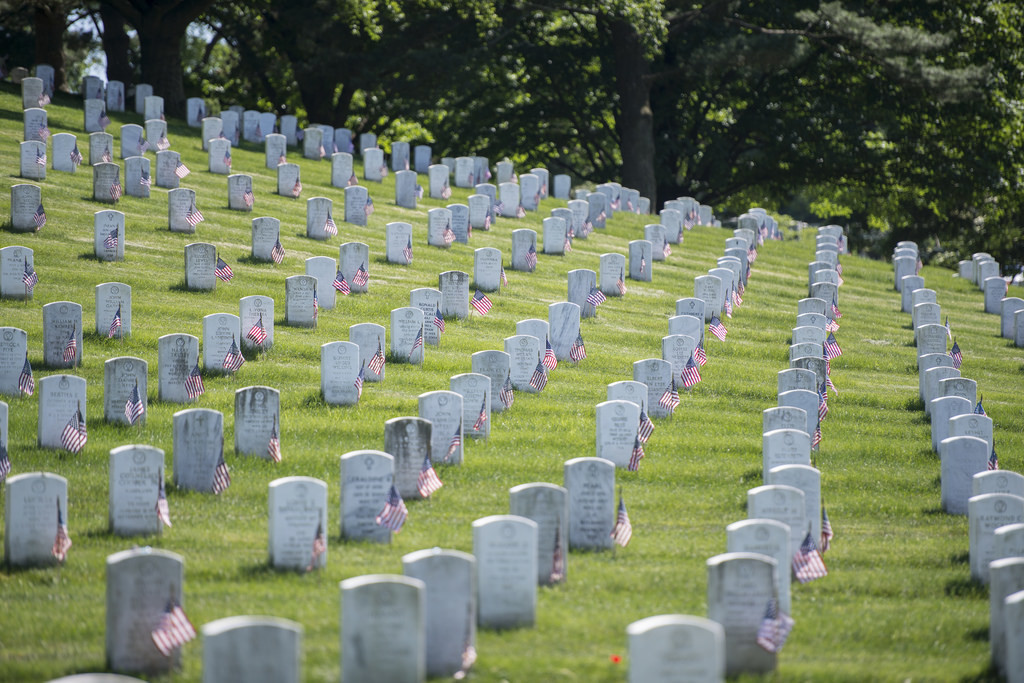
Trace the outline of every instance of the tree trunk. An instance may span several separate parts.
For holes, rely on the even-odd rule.
[[[101,39],[107,62],[107,81],[121,81],[128,88],[134,81],[134,74],[130,59],[130,42],[125,27],[125,19],[117,10],[107,3],[100,3],[100,12],[103,28]]]
[[[609,22],[614,47],[616,92],[619,96],[620,110],[618,124],[622,162],[622,184],[639,191],[640,195],[650,199],[652,210],[656,207],[657,193],[654,146],[653,115],[650,103],[650,65],[644,54],[644,49],[634,27],[627,21],[616,18]]]
[[[148,12],[137,27],[141,51],[142,81],[153,86],[153,93],[164,98],[164,113],[168,116],[185,117],[186,109],[182,73],[181,43],[188,23],[181,24],[155,12]]]
[[[35,4],[34,15],[35,50],[35,64],[50,64],[54,69],[54,87],[55,91],[62,89],[66,82],[65,62],[63,48],[65,29],[65,15],[60,7],[49,3],[41,2]]]

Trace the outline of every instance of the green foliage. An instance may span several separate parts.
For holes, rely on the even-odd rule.
[[[651,218],[619,214],[566,257],[541,256],[535,274],[509,273],[511,287],[495,295],[491,314],[449,323],[440,347],[429,347],[423,367],[389,364],[386,383],[368,386],[358,407],[328,408],[319,397],[319,345],[347,338],[349,325],[369,321],[387,324],[389,310],[405,304],[412,287],[434,286],[438,272],[455,268],[472,273],[473,248],[494,245],[507,253],[513,227],[540,229],[541,214],[498,222],[490,232],[474,231],[471,244],[440,250],[425,245],[426,210],[445,203],[426,199],[413,211],[392,204],[393,178],[369,187],[378,209],[365,228],[339,223],[340,238],[322,243],[304,238],[304,202],[274,195],[275,173],[265,168],[262,148],[244,143],[233,152],[234,171],[253,175],[257,214],[280,217],[287,257],[280,267],[248,261],[251,215],[227,210],[225,177],[207,173],[196,130],[170,119],[169,138],[193,172],[182,184],[195,190],[206,220],[192,236],[166,230],[166,191],[155,187],[149,200],[124,197],[116,208],[126,214],[126,261],[106,264],[92,258],[93,213],[108,206],[92,202],[89,168],[72,175],[53,172],[41,184],[49,221],[39,234],[0,233],[0,244],[31,246],[41,280],[32,303],[0,301],[0,320],[26,330],[37,379],[53,372],[41,366],[42,304],[60,299],[83,302],[85,329],[93,330],[93,287],[116,280],[133,286],[133,336],[120,342],[87,333],[80,375],[88,380],[89,444],[79,457],[36,447],[37,398],[4,398],[10,407],[10,449],[14,472],[51,471],[69,478],[69,529],[74,543],[65,567],[0,571],[1,680],[41,680],[104,667],[105,557],[136,544],[165,548],[185,555],[185,608],[196,625],[236,614],[270,614],[303,624],[304,679],[336,680],[339,668],[339,580],[368,573],[399,573],[402,554],[434,545],[470,551],[472,520],[508,511],[508,487],[532,481],[561,483],[564,460],[594,454],[594,406],[605,399],[607,383],[631,377],[633,360],[657,356],[675,300],[692,293],[692,280],[714,264],[730,231],[696,227],[666,262],[655,262],[653,283],[630,282],[626,298],[612,298],[582,327],[589,357],[577,366],[562,362],[541,396],[518,395],[512,411],[494,416],[490,440],[467,443],[464,466],[439,468],[445,487],[430,501],[410,503],[410,520],[390,546],[345,542],[338,537],[338,457],[349,450],[382,447],[384,420],[416,413],[418,393],[447,387],[451,375],[469,370],[471,352],[500,347],[519,319],[545,317],[547,304],[564,300],[567,271],[597,267],[600,253],[624,251]],[[918,402],[911,332],[892,286],[891,265],[845,256],[841,357],[834,362],[833,378],[841,394],[833,399],[817,464],[822,471],[824,499],[837,534],[826,579],[794,588],[795,629],[781,656],[776,680],[956,680],[988,676],[988,595],[968,580],[966,519],[939,513],[939,468]],[[475,680],[552,680],[621,681],[628,656],[625,626],[637,619],[661,613],[706,614],[706,559],[725,550],[724,526],[745,516],[745,491],[760,484],[761,411],[775,403],[776,372],[786,367],[788,338],[814,246],[810,235],[794,236],[787,225],[787,240],[762,247],[742,307],[728,323],[727,343],[710,338],[704,381],[685,397],[674,418],[659,420],[639,473],[617,472],[635,529],[631,544],[613,553],[571,552],[566,586],[540,589],[536,628],[479,634]],[[236,311],[240,296],[273,295],[282,311],[285,276],[302,273],[305,257],[336,254],[339,241],[365,241],[372,255],[370,293],[342,299],[311,331],[277,324],[274,348],[232,377],[206,379],[207,392],[195,405],[223,411],[233,485],[221,497],[168,489],[173,527],[157,538],[116,538],[107,531],[108,451],[127,442],[164,448],[171,469],[171,416],[184,406],[156,401],[157,338],[173,331],[199,335],[204,314]],[[994,427],[1002,467],[1019,471],[1024,465],[1024,418],[1018,399],[1024,354],[998,337],[998,320],[983,313],[978,289],[927,265],[923,273],[947,313],[965,356],[963,373],[977,380]],[[267,484],[289,474],[320,477],[330,485],[328,568],[313,575],[274,572],[267,567]],[[234,390],[257,383],[281,390],[283,463],[277,464],[232,453]],[[103,360],[132,354],[148,360],[152,385],[146,426],[131,429],[102,422]],[[182,246],[196,240],[213,242],[237,273],[234,281],[205,294],[180,291]],[[3,83],[0,93],[0,163],[15,169],[21,132],[18,89]],[[384,263],[384,225],[393,220],[413,223],[415,259],[409,268]],[[306,195],[321,194],[342,205],[343,192],[329,185],[329,164],[300,159]],[[60,94],[48,110],[52,132],[81,131],[81,103]],[[201,680],[202,638],[184,647],[183,671],[164,680]],[[141,121],[137,115],[112,113],[112,128]],[[21,179],[7,175],[0,196]],[[455,187],[453,201],[465,201],[467,192]],[[79,134],[79,148],[88,155],[88,139]],[[548,199],[542,212],[565,203]]]

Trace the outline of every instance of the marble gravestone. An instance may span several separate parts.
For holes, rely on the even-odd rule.
[[[990,578],[989,563],[999,558],[995,552],[995,533],[998,528],[1024,522],[1024,498],[1009,493],[991,493],[972,496],[968,501],[969,535],[969,553],[971,577],[983,584],[988,584]]]
[[[163,525],[156,513],[157,500],[164,475],[164,450],[146,445],[126,445],[111,449],[109,457],[109,528],[111,533],[120,536],[152,535],[161,533]]]
[[[364,381],[369,382],[378,382],[383,381],[386,371],[386,367],[382,367],[379,372],[375,372],[370,366],[370,362],[373,356],[379,352],[383,355],[386,349],[386,331],[383,326],[373,323],[360,323],[349,327],[349,340],[359,346],[359,364],[365,368]]]
[[[485,292],[492,292],[499,291],[501,286],[502,256],[501,250],[491,247],[484,247],[474,250],[474,264],[473,283],[475,288]],[[468,298],[468,286],[466,294]]]
[[[226,313],[216,313],[204,316],[202,322],[202,359],[204,372],[208,374],[229,374],[224,364],[227,355],[233,342],[240,349],[241,328],[239,316]]]
[[[417,205],[417,176],[414,171],[400,170],[395,172],[395,202],[397,206],[409,209],[416,209]]]
[[[19,378],[27,356],[28,342],[27,332],[19,328],[0,326],[0,394],[17,397],[22,395],[19,385]],[[7,445],[6,438],[4,442]]]
[[[651,242],[647,240],[632,240],[629,244],[629,258],[628,275],[630,279],[640,281],[648,282],[652,281],[652,253],[653,247]]]
[[[725,634],[721,625],[715,621],[699,617],[674,614],[668,614],[644,618],[628,625],[626,630],[629,641],[629,683],[672,683],[676,681],[724,681],[726,667]]]
[[[569,359],[569,351],[580,333],[580,308],[577,304],[570,302],[556,302],[548,306],[549,313],[548,318],[550,333],[550,341],[556,357],[560,361]]]
[[[402,557],[403,575],[422,580],[425,586],[426,672],[429,677],[445,677],[465,675],[464,660],[468,651],[475,650],[477,611],[477,575],[476,558],[470,554],[454,550],[445,550],[436,547],[407,554]]]
[[[390,319],[391,334],[390,357],[395,361],[421,365],[425,358],[425,347],[423,339],[424,318],[423,313],[419,308],[411,307],[392,308]]]
[[[264,351],[268,350],[273,346],[274,338],[274,299],[264,296],[252,295],[243,297],[239,301],[239,314],[242,336],[238,343],[243,350],[255,350]],[[266,336],[262,343],[257,343],[252,336],[261,327]]]
[[[411,265],[413,257],[412,246],[412,224],[405,222],[392,222],[385,225],[385,245],[387,262],[402,265]]]
[[[498,191],[499,195],[499,200],[497,203],[501,206],[500,216],[506,218],[519,218],[518,212],[521,207],[520,188],[518,183],[509,182],[499,183]]]
[[[622,400],[610,400],[598,404],[595,409],[596,419],[596,457],[613,462],[617,467],[629,468],[634,445],[638,435],[640,408],[636,403]]]
[[[98,336],[110,338],[122,338],[131,336],[132,330],[132,308],[131,287],[125,284],[117,282],[109,282],[97,285],[94,289],[95,311],[95,331]],[[120,326],[115,330],[110,330],[115,316],[119,316]]]
[[[70,375],[50,375],[37,380],[38,404],[37,445],[42,448],[64,449],[61,436],[65,427],[78,410],[83,422],[87,424],[86,384],[83,378]]]
[[[148,383],[147,379],[148,365],[146,361],[136,357],[122,356],[106,360],[104,364],[104,417],[107,422],[118,424],[130,424],[126,411],[126,404],[137,386],[143,407],[142,415],[137,419],[137,423],[145,423],[148,407]]]
[[[491,381],[489,377],[480,373],[464,373],[455,375],[450,378],[450,390],[462,396],[463,410],[462,422],[464,435],[474,438],[486,438],[490,436],[491,392]],[[479,427],[476,425],[482,421]]]
[[[313,328],[318,323],[317,279],[309,275],[293,275],[285,279],[285,324],[294,327]]]
[[[626,288],[625,277],[626,260],[624,255],[615,253],[605,253],[600,256],[598,279],[598,287],[606,296],[615,297],[622,297]]]
[[[394,459],[394,485],[403,499],[419,499],[424,498],[418,489],[418,477],[425,459],[429,454],[432,462],[440,462],[448,448],[448,439],[445,440],[441,453],[435,453],[432,447],[432,436],[434,429],[431,421],[422,417],[407,416],[387,419],[384,426],[385,449]]]
[[[693,339],[695,344],[702,345],[704,341],[705,326],[702,315],[698,317],[690,315],[677,315],[669,318],[668,323],[668,336],[680,335],[689,337]],[[685,366],[687,358],[682,361]],[[663,356],[665,351],[663,342]]]
[[[473,554],[477,559],[478,579],[478,624],[484,627],[502,629],[534,626],[536,618],[538,569],[537,564],[538,524],[532,520],[514,515],[494,515],[475,520],[472,524],[473,532]]]
[[[694,278],[694,297],[704,302],[704,319],[706,322],[711,320],[713,316],[720,316],[722,313],[723,291],[723,284],[722,279],[714,275],[702,275]]]
[[[179,153],[172,150],[164,150],[156,152],[156,170],[154,183],[157,187],[169,189],[174,189],[179,187],[181,177],[176,173],[180,166],[184,166],[181,162]]]
[[[72,529],[67,502],[68,488],[66,479],[59,475],[46,472],[31,472],[9,476],[4,483],[4,561],[10,567],[50,566],[57,562],[52,553],[58,522],[58,515],[62,515],[64,523]]]
[[[428,194],[431,199],[448,199],[451,193],[449,181],[450,173],[448,167],[442,164],[434,164],[429,167],[427,172],[428,178]]]
[[[441,291],[426,287],[410,290],[410,306],[420,309],[423,313],[424,324],[423,331],[423,338],[425,343],[434,346],[439,345],[441,340],[441,332],[436,322],[436,317],[441,305]]]
[[[569,548],[599,550],[611,548],[613,542],[611,535],[615,520],[614,486],[615,482],[615,464],[610,461],[594,457],[579,457],[564,462],[564,484],[569,496]]]
[[[418,579],[396,575],[378,574],[347,578],[340,583],[341,597],[341,619],[340,642],[342,681],[387,681],[395,683],[418,683],[426,680],[426,584]]]
[[[280,220],[273,217],[264,216],[251,219],[251,257],[256,260],[270,263],[273,259],[272,252],[275,246],[280,240]]]
[[[364,164],[364,169],[363,178],[368,181],[375,182],[382,182],[383,177],[387,174],[387,168],[385,164],[383,149],[375,147],[362,149],[362,153]]]
[[[462,396],[455,391],[438,390],[421,393],[418,398],[419,418],[430,422],[431,426],[429,451],[434,462],[452,465],[462,465],[464,458],[464,401]],[[419,469],[415,472],[418,476]]]
[[[1024,497],[1024,475],[1006,470],[988,470],[988,471],[976,473],[972,479],[972,497],[988,493],[1007,493],[1018,496]]]
[[[376,523],[374,519],[383,508],[388,492],[394,481],[394,457],[388,453],[372,450],[359,450],[346,453],[340,457],[340,534],[343,539],[360,540],[382,543],[390,543],[392,531]]]
[[[773,558],[779,567],[790,568],[792,557],[790,550],[790,529],[788,525],[774,519],[747,519],[730,524],[726,527],[727,541],[727,552],[737,552],[758,553]],[[791,571],[780,571],[776,573],[777,587],[776,587],[780,610],[787,614],[791,614]]]
[[[73,173],[77,171],[78,165],[72,158],[73,151],[77,146],[77,139],[74,134],[66,133],[56,133],[51,136],[52,143],[51,158],[51,163],[53,170],[62,172]]]
[[[766,484],[791,486],[800,490],[804,493],[805,510],[805,517],[809,525],[812,538],[818,543],[821,538],[821,472],[810,465],[800,464],[787,464],[774,467],[767,471],[765,478]]]
[[[633,362],[633,380],[644,384],[647,388],[647,404],[648,416],[661,418],[671,416],[671,411],[660,404],[659,400],[666,391],[670,389],[673,381],[673,372],[671,363],[662,359],[654,358],[649,358]]]
[[[203,645],[203,683],[225,683],[243,680],[247,683],[300,683],[301,677],[303,627],[297,622],[274,617],[245,615],[222,618],[202,625],[201,630]]]
[[[327,197],[313,197],[306,200],[306,237],[317,240],[329,240],[333,235],[329,231],[328,220],[333,221],[333,202]],[[334,233],[338,228],[335,223]]]
[[[184,280],[185,288],[191,291],[211,291],[216,288],[217,278],[215,274],[217,263],[217,251],[215,245],[208,243],[197,243],[185,244],[184,251]]]
[[[276,165],[277,179],[277,194],[280,196],[298,198],[301,194],[302,189],[301,180],[301,170],[298,164],[288,162]]]
[[[151,634],[158,625],[169,603],[186,608],[184,600],[184,558],[176,553],[146,546],[115,553],[106,557],[106,667],[116,671],[154,675],[172,671],[180,666],[181,648],[175,648],[167,658],[154,646]]]
[[[610,383],[607,385],[606,400],[624,400],[629,401],[635,404],[640,408],[642,412],[649,414],[648,407],[648,387],[641,382],[633,380],[623,380]]]
[[[90,166],[103,162],[113,162],[113,135],[103,132],[94,132],[89,135],[88,157]]]
[[[201,148],[204,151],[208,151],[208,144],[210,140],[218,138],[222,136],[224,132],[224,123],[222,118],[218,117],[209,116],[202,119],[200,128]]]
[[[213,492],[215,470],[223,455],[223,414],[215,410],[200,408],[190,408],[175,413],[173,417],[173,482],[177,488],[208,493]]]
[[[344,220],[348,223],[359,226],[365,226],[367,223],[370,205],[370,200],[367,188],[356,185],[354,186],[349,186],[344,189]]]
[[[764,481],[768,483],[769,473],[773,468],[789,465],[810,465],[811,438],[803,429],[787,428],[779,428],[764,432],[762,436],[762,474]]]
[[[337,341],[321,345],[321,392],[325,402],[329,405],[354,405],[358,403],[360,391],[356,386],[355,382],[361,368],[366,372],[360,362],[359,346],[351,342]]]
[[[228,208],[235,211],[251,212],[254,201],[252,176],[243,174],[230,174],[227,179],[228,191]]]
[[[312,550],[314,539],[321,533],[326,546],[329,528],[327,511],[328,499],[326,482],[312,477],[302,476],[290,476],[273,480],[268,487],[267,507],[269,512],[268,521],[268,563],[270,567],[281,570],[306,571],[327,567],[327,551],[320,553],[314,558]]]
[[[446,271],[439,274],[438,279],[438,288],[442,294],[441,307],[442,316],[446,319],[454,318],[460,320],[469,316],[469,275],[461,271]]]
[[[490,378],[492,389],[490,395],[490,408],[493,415],[506,411],[506,406],[500,397],[502,388],[510,375],[510,357],[506,352],[498,350],[486,350],[473,353],[471,357],[471,372],[481,374]]]
[[[330,310],[335,307],[337,291],[332,285],[337,271],[337,263],[334,258],[325,256],[316,256],[305,259],[305,275],[315,279],[315,288],[317,295],[319,310]]]
[[[721,625],[725,632],[726,676],[733,676],[743,673],[769,673],[776,668],[776,654],[767,652],[757,644],[757,633],[769,602],[775,595],[776,575],[780,569],[773,558],[759,553],[731,552],[709,558],[706,563],[708,572],[707,591],[708,617]]]
[[[150,192],[152,184],[152,178],[149,159],[141,156],[133,156],[125,159],[125,178],[124,195],[146,199],[150,198]]]
[[[158,397],[160,401],[176,403],[188,403],[194,400],[189,398],[186,383],[190,373],[198,365],[199,349],[198,338],[192,335],[178,333],[161,336],[158,340]]]
[[[810,520],[807,519],[805,497],[803,491],[794,487],[785,485],[764,485],[747,490],[747,510],[749,519],[773,519],[788,525],[790,532],[790,557],[796,554],[810,529]]]
[[[287,161],[287,148],[288,142],[286,136],[279,133],[272,133],[265,136],[264,147],[264,160],[265,168],[270,169],[275,169],[281,163]]]
[[[168,228],[171,232],[187,234],[195,234],[196,228],[189,220],[189,215],[197,210],[195,190],[184,188],[174,188],[168,194]]]
[[[509,377],[514,390],[529,393],[540,393],[529,381],[543,356],[542,344],[538,338],[530,335],[521,334],[504,338],[504,349],[509,358]]]
[[[120,181],[120,167],[117,163],[107,162],[101,162],[93,165],[92,200],[103,203],[116,204],[123,191]]]
[[[43,328],[43,359],[46,366],[52,368],[71,368],[81,366],[84,357],[82,315],[82,305],[68,301],[58,301],[44,304],[42,308]],[[65,361],[65,355],[69,342],[74,339],[74,357]]]
[[[587,300],[592,290],[596,289],[597,281],[597,275],[594,271],[586,269],[575,269],[569,271],[567,278],[568,282],[567,289],[567,301],[579,305],[581,318],[593,318],[596,314],[598,308]]]
[[[427,241],[428,245],[446,249],[451,247],[451,243],[449,240],[454,241],[455,235],[452,229],[452,214],[450,210],[446,208],[432,208],[428,210],[427,223]]]
[[[569,518],[568,493],[566,489],[554,484],[539,482],[514,486],[509,490],[510,498],[510,514],[532,520],[537,524],[538,530],[537,557],[537,585],[552,585],[566,582],[568,573],[568,548]]]
[[[266,459],[271,459],[268,449],[271,433],[275,434],[280,442],[281,433],[280,414],[280,394],[278,390],[268,386],[251,386],[235,390],[234,400],[234,444],[235,452],[240,455],[251,455]]]
[[[447,205],[447,209],[450,213],[451,217],[451,229],[455,237],[455,242],[462,244],[468,244],[471,233],[471,227],[469,221],[469,208],[466,204],[457,203]]]

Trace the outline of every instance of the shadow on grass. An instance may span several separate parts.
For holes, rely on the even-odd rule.
[[[948,597],[957,598],[965,598],[983,600],[988,600],[988,587],[968,577],[952,579],[946,583],[945,592]]]
[[[960,679],[962,683],[992,683],[1004,680],[998,673],[995,667],[991,664],[975,675],[966,676]]]
[[[308,408],[317,408],[330,407],[324,400],[319,391],[309,393],[302,402],[302,405]]]
[[[980,628],[973,629],[968,631],[967,634],[968,639],[981,642],[988,642],[990,637],[989,627],[985,626]]]
[[[756,468],[747,471],[742,474],[740,478],[740,483],[743,484],[756,483],[756,485],[760,485],[760,481],[762,476],[762,471]],[[744,507],[746,504],[744,501]]]
[[[238,257],[236,262],[240,263],[254,265],[273,265],[273,261],[253,257],[250,252],[250,254]]]
[[[920,413],[916,419],[923,423],[926,421],[926,417],[923,412],[925,407],[923,400],[919,397],[915,398],[909,399],[904,403],[906,410],[911,411],[915,411]]]
[[[195,294],[211,294],[217,291],[215,287],[208,290],[195,289],[191,289],[187,286],[186,281],[183,279],[169,286],[168,291],[181,292]]]
[[[955,553],[950,556],[951,563],[954,565],[968,565],[970,558],[969,552],[962,552],[960,553]]]

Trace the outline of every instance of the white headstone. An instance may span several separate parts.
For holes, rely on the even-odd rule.
[[[176,412],[173,417],[173,483],[180,489],[204,492],[213,492],[215,470],[223,455],[223,414],[215,410],[200,408],[193,408]]]
[[[1003,493],[991,493],[973,496],[968,500],[970,577],[986,585],[990,578],[989,563],[998,558],[995,553],[995,531],[1000,527],[1011,524],[1018,524],[1024,522],[1024,497]]]
[[[112,534],[124,536],[161,534],[163,525],[157,515],[157,501],[164,474],[164,450],[147,445],[126,445],[111,449],[109,457],[109,527]]]
[[[143,407],[142,415],[136,419],[136,423],[145,423],[148,407],[148,364],[143,359],[127,356],[107,359],[104,364],[104,417],[107,422],[122,424],[130,424],[126,411],[126,406],[136,387]]]
[[[768,652],[757,644],[757,633],[769,602],[775,596],[776,574],[789,568],[779,568],[775,559],[759,553],[731,552],[709,558],[706,563],[708,572],[707,589],[708,617],[721,625],[725,632],[726,676],[733,676],[743,673],[768,673],[776,668],[776,654]]]
[[[395,575],[378,574],[359,576],[343,580],[340,585],[341,593],[341,620],[340,641],[342,681],[388,681],[396,683],[420,683],[426,680],[426,610],[425,583],[418,579]]]
[[[463,464],[464,456],[464,422],[463,397],[454,391],[438,390],[420,394],[418,398],[418,407],[419,417],[431,423],[430,444],[430,453],[433,462],[455,465]],[[422,456],[418,462],[422,464]]]
[[[177,333],[164,335],[158,339],[158,396],[161,401],[177,403],[188,403],[192,401],[188,395],[186,384],[189,375],[198,364],[199,347],[197,338],[193,335]]]
[[[627,625],[627,633],[629,640],[629,683],[670,683],[681,680],[714,682],[725,680],[726,660],[725,634],[721,625],[716,622],[699,617],[673,614],[667,614],[644,618]]]
[[[612,547],[611,533],[614,526],[616,513],[614,496],[615,476],[615,465],[610,461],[594,457],[579,457],[564,462],[564,484],[569,496],[569,548],[598,550]]]
[[[275,617],[246,615],[222,618],[202,625],[201,630],[203,645],[203,683],[226,683],[230,681],[245,681],[249,683],[300,683],[301,677],[303,627],[297,622]]]
[[[503,413],[506,407],[501,398],[502,388],[510,376],[510,359],[508,354],[503,351],[495,350],[486,350],[473,353],[471,357],[471,366],[472,372],[481,374],[490,378],[492,387],[490,408],[492,413]]]
[[[52,552],[58,528],[58,517],[62,517],[63,523],[73,530],[67,503],[68,488],[66,479],[59,475],[46,472],[31,472],[10,476],[6,480],[4,490],[4,560],[9,567],[35,566],[45,566],[57,564]]]
[[[268,350],[273,346],[274,338],[274,300],[269,297],[257,295],[242,297],[239,301],[239,314],[242,336],[238,344],[244,349]],[[256,341],[257,334],[261,327],[266,338],[260,343]]]
[[[233,342],[240,349],[241,330],[239,317],[235,315],[226,313],[216,313],[204,316],[202,327],[203,332],[202,345],[203,369],[207,374],[223,374],[229,372],[225,368],[225,360]]]
[[[986,471],[990,453],[987,442],[979,438],[970,436],[948,437],[940,442],[939,451],[941,462],[941,498],[943,510],[950,514],[968,514],[968,501],[971,496],[972,478],[978,472]]]
[[[784,485],[766,485],[747,490],[747,512],[750,519],[761,518],[778,520],[790,528],[790,557],[796,554],[810,529],[810,520],[807,519],[804,493],[795,487]]]
[[[327,507],[328,499],[326,482],[316,478],[304,476],[290,476],[273,480],[268,487],[268,565],[276,569],[306,571],[325,568],[327,564],[327,551],[313,554],[314,540],[321,534],[326,549],[329,532]]]
[[[375,518],[383,508],[388,492],[394,481],[394,458],[388,453],[372,450],[346,452],[340,459],[340,532],[342,538],[386,543],[390,543],[392,531],[376,523]]]
[[[533,520],[513,515],[494,515],[475,520],[472,524],[473,532],[473,555],[477,558],[478,574],[478,622],[480,626],[503,629],[535,625],[537,597],[537,560],[538,526]]]
[[[42,308],[43,316],[43,348],[44,364],[51,368],[66,368],[80,366],[84,355],[82,319],[82,305],[68,301],[58,301],[45,304]],[[74,356],[65,361],[65,355],[68,351],[69,340],[74,339]]]
[[[510,514],[532,520],[537,524],[538,530],[537,557],[537,572],[536,580],[539,585],[553,585],[567,581],[568,559],[569,507],[567,490],[563,487],[548,483],[528,483],[510,488]]]

